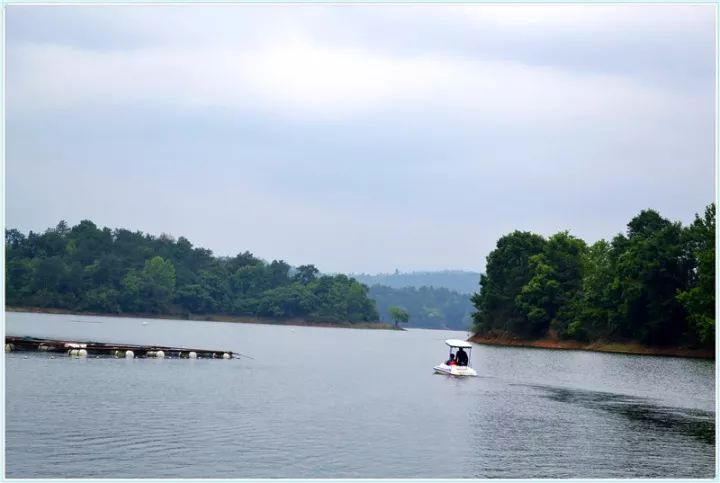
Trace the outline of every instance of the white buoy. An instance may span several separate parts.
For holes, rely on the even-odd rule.
[[[10,344],[5,344],[5,351],[7,352],[11,352],[12,350],[12,345]]]
[[[160,350],[156,352],[155,355],[156,358],[164,358],[165,356],[165,355],[164,351]]]
[[[146,356],[149,357],[156,357],[157,353],[156,351],[147,351]]]
[[[76,357],[78,356],[79,350],[77,349],[71,349],[69,352],[69,356]]]
[[[119,358],[120,356],[120,351],[116,350],[115,352],[114,350],[114,356],[115,358]]]
[[[126,359],[130,359],[134,358],[134,352],[131,350],[127,350],[125,353],[125,357]]]
[[[86,349],[80,349],[77,355],[80,357],[87,357],[88,353]]]
[[[222,359],[229,359],[231,358],[230,354],[226,353],[224,353],[222,357],[224,358]]]
[[[192,351],[188,353],[188,358],[192,359],[196,359],[197,357],[197,356],[196,352]]]

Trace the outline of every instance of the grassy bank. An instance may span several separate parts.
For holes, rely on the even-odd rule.
[[[173,320],[211,321],[220,322],[294,326],[326,327],[331,328],[346,328],[392,330],[396,330],[393,325],[381,322],[360,322],[356,323],[346,322],[333,323],[323,322],[315,322],[297,318],[279,319],[249,316],[237,316],[221,314],[162,314],[140,313],[104,313],[73,311],[55,308],[27,307],[12,307],[6,306],[5,311],[10,312],[55,314],[110,317],[129,318],[143,318]]]
[[[505,336],[486,336],[474,335],[467,340],[479,344],[501,346],[567,350],[577,350],[642,355],[669,356],[680,357],[715,359],[715,352],[711,349],[696,349],[680,347],[657,347],[647,346],[636,343],[602,342],[586,343],[576,341],[564,340],[542,339],[529,340]]]

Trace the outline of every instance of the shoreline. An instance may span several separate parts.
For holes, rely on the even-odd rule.
[[[659,347],[645,346],[638,343],[616,342],[601,342],[585,343],[577,341],[547,339],[549,338],[531,340],[508,337],[472,335],[468,341],[482,345],[488,345],[506,347],[517,347],[553,350],[574,350],[609,353],[639,355],[709,359],[715,360],[715,353],[713,349],[695,349],[680,347]]]
[[[221,314],[191,314],[187,317],[181,314],[174,315],[170,314],[128,313],[106,313],[75,311],[57,308],[25,307],[19,307],[5,306],[5,312],[69,315],[126,318],[153,319],[187,321],[203,321],[268,325],[312,327],[382,330],[406,330],[402,328],[397,329],[391,324],[380,322],[361,322],[355,323],[347,322],[335,323],[307,321],[303,319],[278,319],[250,316],[237,316]]]

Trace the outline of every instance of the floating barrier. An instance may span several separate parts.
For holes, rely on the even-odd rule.
[[[26,337],[6,336],[5,352],[16,351],[64,352],[68,357],[87,357],[91,355],[97,357],[101,356],[132,359],[137,358],[170,358],[203,359],[207,358],[218,359],[233,359],[244,357],[252,359],[252,357],[228,351],[158,346],[151,346],[89,342],[67,341]]]

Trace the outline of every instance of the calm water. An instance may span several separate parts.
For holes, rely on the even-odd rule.
[[[482,377],[460,380],[432,374],[432,366],[446,358],[444,338],[465,338],[465,333],[421,330],[403,332],[178,321],[127,319],[6,313],[6,334],[202,347],[237,351],[253,356],[255,360],[160,360],[70,359],[62,355],[11,353],[5,357],[6,405],[6,476],[16,477],[508,477],[713,477],[715,469],[714,363],[709,361],[481,346],[472,350],[472,363]]]

